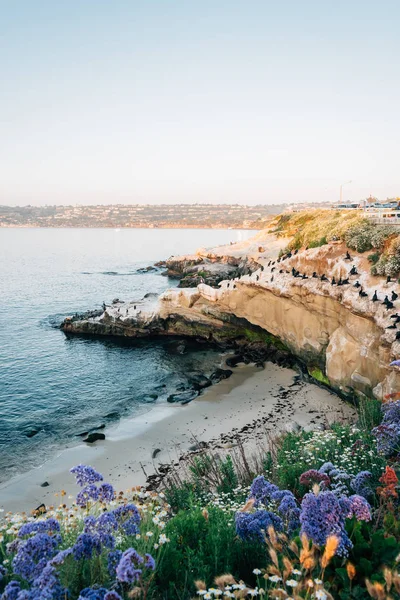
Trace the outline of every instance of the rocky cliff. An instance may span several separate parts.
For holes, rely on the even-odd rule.
[[[232,280],[223,281],[217,290],[203,283],[192,289],[173,289],[156,298],[134,303],[116,303],[101,315],[85,319],[67,319],[62,326],[66,333],[133,336],[156,335],[178,335],[193,336],[223,343],[229,340],[265,341],[269,346],[272,342],[281,350],[285,348],[304,362],[313,376],[344,394],[354,393],[382,399],[386,393],[398,391],[400,384],[400,372],[389,366],[390,362],[400,356],[400,343],[397,334],[396,308],[400,306],[397,300],[398,284],[369,275],[365,257],[352,253],[350,260],[346,255],[346,248],[340,243],[331,243],[316,249],[305,250],[295,255],[278,258],[275,242],[272,238],[269,243],[257,241],[254,248],[246,255],[260,265],[257,271]],[[238,249],[228,247],[223,248],[225,260]]]

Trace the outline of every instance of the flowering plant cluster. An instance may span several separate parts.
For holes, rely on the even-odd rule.
[[[372,432],[376,439],[378,451],[386,457],[389,458],[398,458],[400,455],[400,400],[384,403],[381,408],[383,416],[381,424],[374,428]]]
[[[121,494],[117,495],[110,484],[104,483],[102,475],[89,466],[79,465],[71,470],[81,488],[74,505],[69,508],[64,504],[57,509],[50,509],[47,515],[7,515],[3,522],[3,532],[0,541],[6,541],[5,558],[0,566],[1,600],[59,600],[63,599],[120,600],[130,592],[145,598],[156,567],[156,562],[150,551],[159,550],[169,540],[161,531],[153,541],[154,531],[164,529],[167,512],[164,500],[159,496],[156,510],[147,493],[137,492],[137,505]],[[142,553],[130,545],[133,541],[146,551]],[[141,526],[150,526],[152,530],[141,534]],[[75,581],[70,573],[78,575]],[[140,503],[145,498],[147,502]]]

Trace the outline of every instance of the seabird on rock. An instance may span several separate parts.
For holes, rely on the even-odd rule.
[[[397,331],[396,336],[396,340],[400,340],[400,331]]]
[[[347,278],[342,281],[342,285],[348,285],[349,283],[349,279]]]
[[[294,267],[293,266],[291,270],[292,276],[296,277],[294,276],[296,276],[296,271]]]
[[[228,289],[230,285],[230,284],[228,281],[227,286]]]
[[[318,278],[318,277],[315,271],[314,271],[312,275],[313,278]]]
[[[259,277],[257,274],[256,279],[258,281],[259,281]]]
[[[361,287],[361,283],[360,285],[359,281],[356,281],[356,282],[353,287],[354,287],[358,288]]]
[[[385,328],[388,329],[397,329],[397,325],[395,324],[393,324],[387,327]]]
[[[389,276],[388,275],[386,279],[386,283],[392,282],[391,281],[391,277]]]
[[[272,261],[271,260],[269,261],[267,266],[270,266]]]
[[[338,286],[342,286],[343,284],[341,277],[340,277],[337,284]]]
[[[355,265],[353,265],[349,273],[349,275],[358,275],[357,269],[356,269]]]
[[[275,265],[275,261],[274,261],[270,264]]]
[[[332,277],[331,285],[336,285],[336,282],[335,277]]]
[[[362,287],[359,292],[359,296],[362,297],[368,297],[368,294],[362,290]]]
[[[305,273],[302,275],[302,279],[308,279],[308,275],[307,277]]]
[[[393,303],[389,301],[386,305],[386,309],[389,310],[393,308],[394,308],[394,304]]]
[[[395,314],[390,316],[391,319],[400,318],[397,312]]]
[[[375,302],[379,300],[377,295],[377,291],[376,289],[372,298],[372,301]]]
[[[391,300],[393,301],[397,300],[398,296],[398,294],[393,291],[392,292]]]
[[[387,305],[389,302],[388,296],[386,294],[384,301],[382,303],[383,305]]]
[[[275,269],[275,267],[272,267],[271,270],[272,273]]]
[[[274,278],[274,277],[272,274],[270,281],[273,282]]]
[[[280,256],[277,260],[278,264],[281,260]]]
[[[263,273],[264,270],[264,266],[261,266],[260,268]]]
[[[279,272],[281,274],[285,271],[282,269],[280,269]]]
[[[345,261],[346,260],[351,260],[351,257],[348,251],[346,251]]]
[[[233,288],[236,289],[236,284],[233,284]]]
[[[297,248],[294,252],[294,256],[295,255],[298,253],[298,249]]]
[[[287,255],[287,258],[291,258],[292,257],[292,253],[290,251]]]
[[[321,277],[321,281],[328,281],[328,279],[324,273]]]

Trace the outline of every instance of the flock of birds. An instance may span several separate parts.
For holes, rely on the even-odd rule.
[[[350,270],[345,278],[340,277],[337,281],[334,276],[330,280],[324,273],[320,276],[314,271],[311,277],[292,267],[291,271],[281,268],[278,274],[286,273],[295,278],[299,278],[303,280],[311,278],[318,279],[323,282],[328,282],[330,285],[343,286],[351,285],[358,290],[358,294],[360,298],[365,299],[370,298],[363,288],[358,279],[354,283],[350,281],[350,277],[357,277],[359,274],[355,265],[353,264]],[[372,302],[379,302],[386,307],[387,311],[395,308],[394,303],[400,296],[392,289],[390,300],[387,294],[383,300],[378,299],[377,289],[371,297]],[[271,273],[270,283],[274,281],[274,271],[278,268],[278,264],[290,258],[298,253],[298,249],[293,252],[289,252],[276,260],[270,260],[267,265]],[[397,312],[389,317],[394,321],[385,329],[395,330],[400,322],[400,317]],[[345,260],[350,261],[352,260],[351,254],[347,251],[345,256]],[[396,332],[396,340],[400,340],[400,330]],[[393,283],[390,276],[387,276],[386,283]],[[256,273],[256,282],[261,278]],[[233,282],[232,288],[236,289],[236,284]],[[264,271],[265,267],[261,265],[260,270]],[[230,287],[229,281],[226,287]],[[250,278],[254,274],[249,274]]]

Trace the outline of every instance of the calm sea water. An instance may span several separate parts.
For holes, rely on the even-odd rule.
[[[62,447],[76,440],[76,434],[102,424],[110,425],[118,415],[122,418],[150,408],[154,402],[161,402],[185,379],[188,372],[195,370],[211,371],[218,361],[218,352],[199,346],[190,347],[183,356],[177,352],[175,341],[118,343],[103,340],[67,339],[57,327],[65,315],[101,306],[103,301],[109,303],[115,297],[125,300],[139,299],[147,292],[160,292],[176,283],[157,273],[138,274],[137,269],[174,255],[192,252],[199,246],[212,246],[250,237],[254,232],[226,230],[197,230],[25,229],[0,229],[0,481],[39,465]],[[158,399],[151,398],[150,394],[158,394]]]

